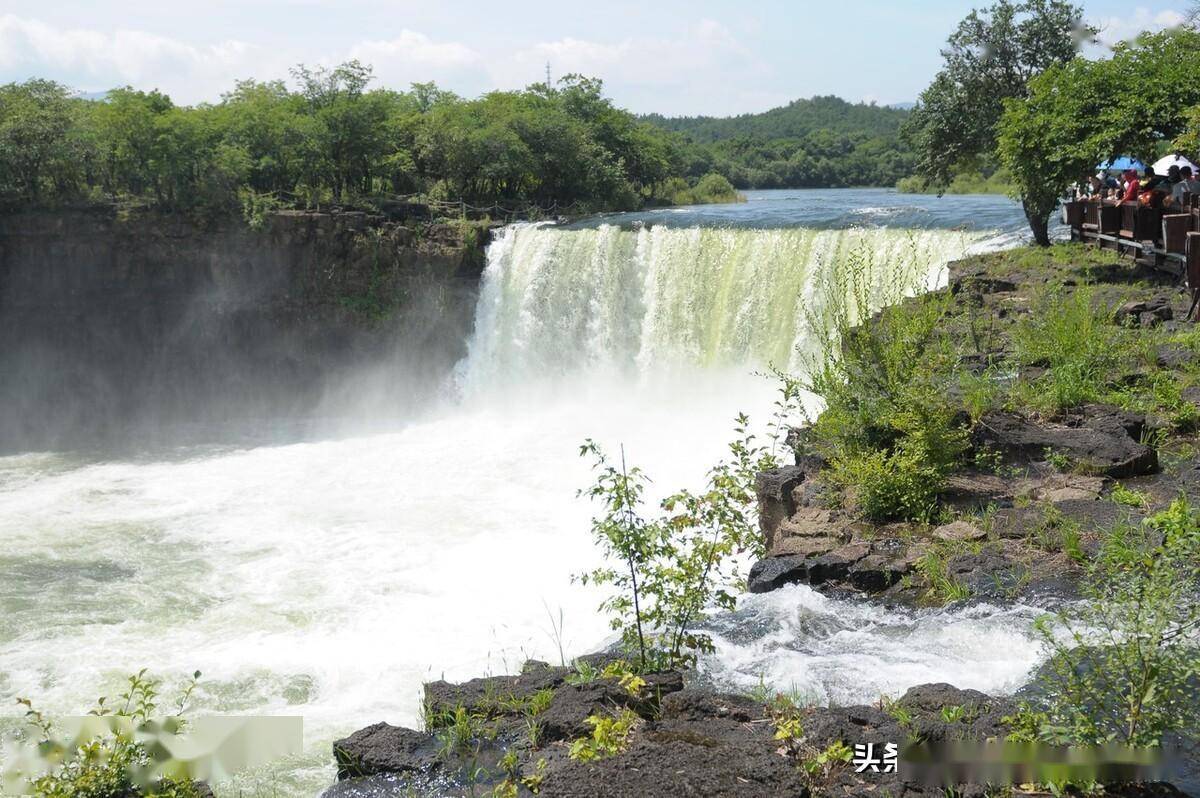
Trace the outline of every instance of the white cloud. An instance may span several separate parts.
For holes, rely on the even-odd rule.
[[[1092,24],[1100,30],[1096,37],[1100,44],[1106,47],[1110,47],[1120,42],[1132,39],[1144,32],[1155,32],[1181,25],[1185,20],[1183,14],[1171,9],[1154,12],[1144,7],[1137,7],[1130,16],[1110,16],[1092,20]]]
[[[440,83],[452,83],[460,92],[464,82],[480,88],[487,77],[482,68],[483,56],[467,45],[457,42],[438,42],[421,33],[405,29],[397,37],[386,40],[367,40],[351,46],[347,57],[372,65],[380,84],[401,88],[415,82],[436,81]]]
[[[493,64],[491,71],[496,84],[512,89],[542,80],[547,62],[556,77],[573,72],[603,79],[619,100],[630,103],[637,110],[655,110],[665,113],[732,113],[762,109],[764,100],[775,105],[786,101],[786,97],[765,97],[761,91],[748,88],[763,83],[773,72],[752,49],[743,45],[725,26],[706,18],[671,37],[628,37],[617,41],[607,42],[568,37],[552,41],[539,42]],[[652,91],[654,103],[641,101],[638,96]]]
[[[259,48],[242,41],[228,40],[205,46],[196,46],[153,33],[121,29],[111,32],[83,29],[61,29],[36,20],[8,14],[0,16],[0,68],[7,73],[57,77],[83,89],[104,89],[126,84],[147,88],[159,87],[184,102],[212,98],[221,91],[230,87],[234,79],[252,74],[263,67],[264,55]]]
[[[416,81],[436,80],[470,92],[486,89],[488,77],[482,66],[483,56],[459,42],[438,42],[421,33],[405,29],[395,38],[384,40],[364,40],[340,52],[316,53],[292,52],[236,40],[197,45],[146,31],[118,29],[109,33],[93,29],[55,27],[40,20],[0,14],[0,73],[18,81],[30,76],[51,77],[88,92],[128,84],[142,89],[160,88],[178,102],[214,101],[240,78],[276,79],[287,76],[289,67],[299,62],[331,64],[354,58],[374,66],[380,84],[401,87]]]

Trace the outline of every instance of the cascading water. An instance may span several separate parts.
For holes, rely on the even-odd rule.
[[[875,192],[824,192],[813,199],[778,193],[738,206],[643,215],[640,229],[624,221],[572,229],[522,225],[504,230],[490,250],[469,353],[455,378],[461,394],[392,433],[277,446],[190,448],[117,459],[70,453],[30,453],[0,459],[0,707],[26,694],[50,712],[78,713],[142,666],[167,677],[202,669],[202,710],[304,715],[306,754],[267,773],[265,794],[313,794],[332,777],[327,746],[334,736],[382,719],[408,725],[418,723],[420,684],[434,678],[458,679],[517,668],[526,656],[554,660],[595,649],[609,633],[595,593],[569,580],[598,563],[588,529],[592,508],[574,495],[591,477],[576,448],[585,437],[625,449],[662,493],[697,482],[724,450],[735,412],[765,420],[773,398],[771,383],[751,373],[770,364],[795,365],[795,347],[814,349],[812,331],[838,302],[871,304],[936,283],[945,263],[997,230],[1020,224],[1019,210],[1000,198],[966,198],[951,206]],[[1012,688],[1038,655],[1022,609],[987,608],[891,612],[795,588],[743,600],[736,615],[713,619],[719,652],[702,663],[705,677],[725,686],[793,685],[831,701],[869,700],[920,681],[946,680],[987,691]],[[731,228],[721,222],[768,207],[781,216]],[[958,232],[956,214],[985,222],[976,232]],[[809,217],[839,202],[842,222]],[[254,794],[253,777],[237,787]]]
[[[478,309],[476,331],[465,366],[464,387],[470,394],[570,373],[609,371],[628,375],[680,367],[727,368],[794,367],[809,341],[806,331],[811,321],[823,319],[829,301],[865,299],[876,306],[887,296],[899,297],[932,287],[948,261],[963,254],[978,237],[955,231],[860,228],[842,230],[642,227],[631,230],[608,224],[591,229],[565,231],[548,225],[514,225],[503,231],[491,248]],[[822,288],[842,296],[822,295]]]

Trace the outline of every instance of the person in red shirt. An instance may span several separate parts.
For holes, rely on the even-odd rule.
[[[1140,184],[1136,170],[1130,169],[1123,173],[1126,180],[1126,189],[1121,201],[1136,201],[1140,190]]]

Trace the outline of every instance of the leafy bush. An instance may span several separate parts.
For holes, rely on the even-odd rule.
[[[735,607],[735,597],[727,588],[738,580],[733,555],[762,551],[755,520],[755,477],[758,472],[775,467],[778,463],[768,447],[759,445],[748,429],[748,419],[743,415],[737,418],[737,437],[730,445],[731,458],[718,464],[709,473],[707,488],[699,493],[683,490],[662,501],[663,516],[650,520],[641,515],[646,479],[640,469],[626,467],[623,451],[619,468],[611,464],[597,444],[588,440],[581,448],[581,456],[592,456],[597,474],[595,484],[580,493],[602,503],[605,513],[593,520],[593,533],[608,559],[621,563],[619,568],[602,567],[580,577],[581,582],[616,586],[617,592],[601,604],[641,672],[693,663],[697,653],[712,651],[712,639],[691,626],[712,605],[726,610]]]
[[[1141,524],[1119,526],[1106,536],[1101,550],[1081,585],[1086,601],[1040,620],[1037,627],[1050,654],[1046,683],[1045,719],[1037,725],[1041,739],[1096,744],[1113,741],[1135,746],[1158,745],[1169,731],[1200,731],[1200,722],[1194,710],[1194,695],[1200,651],[1195,640],[1200,621],[1197,589],[1200,584],[1200,514],[1183,498]],[[1024,717],[1024,734],[1033,722]]]
[[[883,311],[875,319],[854,328],[852,316],[843,313],[827,339],[823,359],[810,366],[807,389],[824,400],[825,408],[812,424],[812,438],[818,451],[830,462],[833,482],[851,491],[863,516],[877,523],[894,519],[930,520],[936,508],[936,498],[946,475],[968,446],[961,418],[945,395],[957,377],[956,355],[940,332],[951,314],[948,295],[929,295]]]
[[[746,200],[736,190],[726,177],[720,174],[710,173],[703,176],[694,186],[690,186],[681,178],[672,181],[667,188],[667,195],[673,205],[689,205],[742,202]]]
[[[137,738],[148,730],[179,734],[185,729],[184,716],[200,674],[198,670],[179,692],[174,714],[161,721],[153,720],[160,696],[160,682],[147,677],[145,669],[128,678],[128,688],[110,704],[108,697],[101,697],[89,715],[106,719],[107,734],[97,735],[81,743],[77,740],[66,743],[58,739],[52,723],[25,697],[17,700],[25,709],[25,718],[38,737],[38,752],[44,761],[55,763],[50,771],[29,779],[26,786],[35,795],[45,798],[131,798],[136,795],[151,798],[198,798],[200,792],[187,773],[174,763],[163,773],[162,751],[153,749]]]
[[[1014,328],[1012,334],[1016,361],[1022,366],[1040,366],[1046,368],[1046,373],[1025,386],[1020,398],[1023,404],[1054,413],[1087,402],[1100,401],[1105,396],[1107,376],[1130,356],[1129,332],[1112,324],[1112,312],[1095,304],[1090,288],[1082,287],[1069,294],[1052,292],[1042,297],[1031,311]]]
[[[574,760],[585,762],[612,757],[627,750],[632,732],[640,721],[639,717],[629,709],[623,709],[614,715],[592,715],[585,720],[592,728],[591,736],[574,740],[569,748],[569,757]]]

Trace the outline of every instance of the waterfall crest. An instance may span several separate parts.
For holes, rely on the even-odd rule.
[[[575,231],[542,224],[519,224],[503,229],[491,245],[476,314],[475,330],[459,376],[464,393],[581,371],[612,370],[637,375],[674,366],[796,367],[798,354],[812,346],[811,324],[828,316],[831,303],[872,306],[853,308],[859,312],[873,310],[884,302],[932,288],[943,278],[945,264],[962,255],[984,236],[956,231],[873,228],[817,229],[676,228],[661,226],[626,229],[611,224]]]

